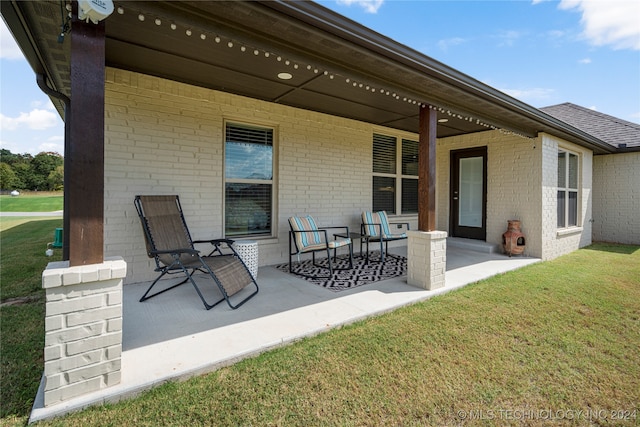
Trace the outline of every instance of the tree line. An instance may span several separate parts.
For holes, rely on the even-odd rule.
[[[22,154],[15,154],[8,150],[4,149],[0,149],[0,190],[56,191],[63,190],[64,164],[63,156],[55,152],[41,152],[34,156],[28,153]]]

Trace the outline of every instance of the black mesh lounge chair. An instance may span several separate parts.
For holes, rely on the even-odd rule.
[[[148,257],[155,259],[156,271],[160,273],[139,301],[144,301],[190,281],[207,310],[225,300],[232,309],[238,308],[258,292],[258,285],[248,269],[231,245],[234,241],[226,239],[200,240],[193,241],[187,227],[178,195],[169,196],[136,196],[134,202],[141,221],[145,237]],[[193,277],[195,272],[201,272],[213,281],[222,294],[222,298],[210,304],[206,300]],[[166,275],[176,274],[180,276],[180,282],[166,286],[161,290],[149,295],[152,288]],[[256,289],[238,302],[232,302],[231,297],[251,284]],[[194,244],[211,243],[212,249],[208,256],[203,256],[194,248]],[[234,301],[242,297],[238,296]]]

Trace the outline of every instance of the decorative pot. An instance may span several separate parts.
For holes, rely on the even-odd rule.
[[[506,232],[502,236],[502,242],[504,253],[509,255],[510,258],[513,254],[518,255],[523,253],[525,248],[525,235],[521,232],[520,225],[520,220],[508,220],[508,227]]]

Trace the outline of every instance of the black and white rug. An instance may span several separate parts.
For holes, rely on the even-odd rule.
[[[337,271],[335,269],[332,278],[315,279],[297,275],[296,276],[335,292],[354,288],[375,282],[392,278],[406,275],[407,267],[406,257],[393,257],[387,256],[384,263],[376,262],[369,262],[369,264],[365,264],[365,259],[359,257],[353,259],[353,269]],[[313,276],[317,275],[326,277],[328,274],[328,269],[315,267],[310,259],[299,262],[294,261],[293,266],[294,270],[304,274]],[[338,268],[347,268],[349,264],[348,256],[339,257],[332,265]],[[289,273],[289,263],[281,264],[275,266],[278,270]],[[374,252],[370,253],[370,260],[379,260],[379,252]],[[317,264],[326,265],[326,259],[316,259]]]

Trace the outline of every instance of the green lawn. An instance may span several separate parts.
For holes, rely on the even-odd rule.
[[[44,192],[40,193],[25,193],[15,197],[8,195],[0,195],[0,212],[49,212],[61,210],[63,209],[63,194],[60,192]]]
[[[598,244],[548,262],[538,263],[393,312],[316,336],[238,363],[230,367],[180,383],[170,382],[131,400],[93,408],[40,424],[68,426],[111,425],[317,426],[352,425],[364,426],[397,425],[640,425],[640,247]],[[41,298],[18,306],[2,308],[2,425],[24,425],[42,373],[43,302]],[[26,296],[43,295],[25,282]],[[52,223],[41,232],[41,242],[46,242]],[[622,422],[614,419],[617,415],[628,418]]]

